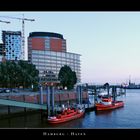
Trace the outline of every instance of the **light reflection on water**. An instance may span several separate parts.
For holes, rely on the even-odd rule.
[[[140,128],[140,108],[139,110],[140,102],[140,90],[127,90],[127,92],[126,96],[119,97],[119,99],[123,100],[125,103],[124,107],[109,111],[101,112],[97,112],[93,111],[91,112],[87,112],[82,118],[64,123],[55,125],[52,125],[54,126],[47,124],[47,122],[45,118],[43,121],[41,121],[40,114],[33,114],[25,116],[14,117],[10,119],[4,119],[0,120],[0,128],[26,128],[24,127],[29,128]]]

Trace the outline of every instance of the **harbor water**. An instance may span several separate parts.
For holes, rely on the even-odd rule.
[[[48,124],[46,119],[41,120],[40,114],[38,113],[34,114],[30,114],[26,115],[18,116],[0,120],[0,128],[92,128],[90,129],[99,128],[140,128],[140,90],[136,89],[137,90],[131,89],[130,89],[126,91],[126,96],[124,95],[117,98],[117,100],[123,100],[125,104],[124,107],[119,108],[114,110],[109,111],[95,112],[96,111],[86,112],[85,114],[82,118],[75,120],[70,121],[65,123],[54,125],[53,126]],[[90,99],[92,102],[92,97],[93,99],[92,95]]]

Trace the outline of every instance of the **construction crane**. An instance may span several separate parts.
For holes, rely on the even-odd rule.
[[[0,20],[0,22],[3,22],[9,24],[11,22],[7,21]]]
[[[4,16],[0,16],[0,17],[13,19],[22,20],[22,57],[23,61],[24,59],[25,54],[24,56],[25,43],[25,32],[24,34],[25,30],[25,21],[35,21],[35,19],[32,19],[24,18],[24,14],[23,13],[23,18],[16,17]]]

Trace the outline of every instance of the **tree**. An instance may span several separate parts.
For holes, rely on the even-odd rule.
[[[109,83],[105,83],[104,86],[104,88],[108,88],[109,87]]]
[[[31,87],[33,85],[34,88],[37,88],[38,86],[38,81],[39,77],[38,79],[39,72],[36,68],[35,65],[31,64],[30,64],[26,61],[19,61],[18,64],[21,68],[22,73],[20,77],[21,84],[25,87]]]
[[[73,83],[76,84],[77,82],[76,72],[74,71],[72,72],[73,76]]]
[[[64,87],[62,88],[67,87],[69,89],[73,89],[74,85],[75,84],[76,84],[77,80],[76,73],[74,71],[73,72],[69,66],[65,65],[66,66],[61,67],[60,72],[59,70],[58,79],[60,80],[60,84]]]
[[[3,63],[0,63],[0,86],[3,87],[9,88],[13,88],[17,87],[22,86],[26,88],[28,88],[32,86],[33,85],[34,85],[34,88],[38,87],[38,78],[39,72],[36,68],[35,65],[31,64],[30,64],[26,61],[21,61],[21,60],[17,62],[13,61],[7,61]]]

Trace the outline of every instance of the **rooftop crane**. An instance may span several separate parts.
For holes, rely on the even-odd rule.
[[[8,24],[9,23],[11,22],[7,21],[0,20],[0,22],[3,22]]]
[[[32,19],[24,18],[24,14],[23,13],[23,18],[16,17],[4,16],[0,16],[1,17],[6,18],[15,19],[22,20],[22,57],[24,61],[24,56],[25,42],[25,34],[24,36],[25,28],[25,22],[23,21],[35,21],[35,19]]]

